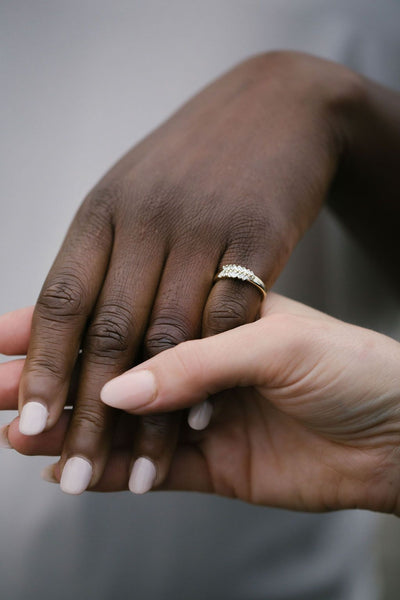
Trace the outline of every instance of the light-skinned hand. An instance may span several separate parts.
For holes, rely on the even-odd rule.
[[[129,412],[121,422],[104,474],[95,489],[103,491],[127,489],[131,464],[130,444],[136,416],[185,409],[205,400],[214,403],[214,415],[208,429],[201,432],[183,430],[167,477],[155,482],[155,488],[203,491],[240,499],[251,503],[311,511],[353,508],[399,513],[400,481],[400,344],[385,335],[344,323],[315,310],[275,294],[270,294],[263,304],[261,320],[206,339],[185,342],[147,361],[108,383],[102,390],[102,398],[107,404]],[[69,418],[66,413],[55,429],[31,438],[19,434],[17,418],[6,431],[10,444],[22,453],[59,454]],[[23,352],[27,345],[30,313],[29,309],[0,318],[0,350],[7,353]],[[16,394],[21,362],[1,365],[0,407],[16,408]],[[138,467],[143,492],[148,490],[151,474],[147,458]],[[59,464],[49,469],[46,476],[58,481],[62,472]]]

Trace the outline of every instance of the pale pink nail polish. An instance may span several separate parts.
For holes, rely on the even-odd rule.
[[[125,374],[110,381],[102,388],[100,395],[103,402],[108,405],[122,409],[132,409],[147,405],[154,399],[157,393],[156,382],[155,378],[152,372],[148,370],[141,370]]]
[[[49,413],[45,405],[38,401],[31,401],[23,406],[20,416],[19,427],[20,432],[25,435],[36,435],[40,433],[45,429]]]
[[[192,407],[189,412],[188,419],[188,423],[191,428],[199,431],[204,429],[208,426],[212,416],[213,411],[213,407],[211,403],[207,400],[197,405]]]
[[[156,477],[156,469],[154,464],[149,458],[141,457],[135,461],[131,474],[129,482],[129,488],[132,493],[139,494],[143,494],[151,490],[154,484]]]
[[[84,492],[87,488],[92,477],[92,471],[93,471],[91,463],[87,460],[83,458],[75,456],[67,460],[64,467],[61,478],[60,483],[61,490],[67,494],[78,495]]]

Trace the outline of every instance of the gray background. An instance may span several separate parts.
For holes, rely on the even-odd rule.
[[[248,55],[278,47],[301,49],[342,61],[389,85],[400,81],[398,29],[399,2],[236,1],[171,2],[37,1],[2,0],[0,7],[0,178],[1,200],[0,224],[1,278],[0,312],[33,303],[75,210],[88,190],[117,158],[205,83]],[[174,554],[186,534],[207,553],[207,533],[194,530],[185,500],[178,496],[172,500],[153,496],[133,499],[130,495],[70,498],[39,480],[38,473],[48,459],[26,458],[4,451],[0,458],[2,493],[0,520],[0,591],[9,599],[21,600],[39,592],[43,597],[108,597],[121,591],[118,549],[129,547],[129,539],[141,540],[142,561],[149,569],[134,574],[136,589],[147,589],[147,598],[158,597],[156,578],[187,577]],[[340,255],[330,259],[329,240],[343,235],[331,221],[324,230],[324,246],[319,255],[307,251],[307,241],[297,252],[299,265],[307,258],[308,272],[302,272],[302,292],[294,284],[297,268],[289,266],[280,283],[287,293],[325,307],[329,297],[331,312],[365,324],[369,323],[360,291],[346,289],[346,269],[350,271],[364,259],[356,253],[355,263],[337,266]],[[379,526],[377,548],[382,559],[384,579],[392,585],[391,598],[398,598],[397,562],[400,531],[397,519],[386,517]],[[387,311],[378,306],[374,327],[397,334],[398,321],[388,317],[397,307],[387,294]],[[314,280],[322,255],[331,267],[331,278]],[[224,529],[222,524],[211,539],[215,552],[223,551]],[[207,513],[208,500],[193,499],[190,510]],[[321,239],[319,222],[308,236],[310,243]],[[243,554],[251,557],[252,540],[243,540]],[[220,514],[236,509],[220,500]],[[113,519],[111,514],[122,514],[130,523]],[[348,303],[335,302],[341,290]],[[53,588],[43,595],[46,578]],[[98,571],[107,568],[107,579],[98,576]],[[268,535],[277,537],[277,548],[279,535],[269,528]],[[365,520],[366,536],[372,524]],[[343,237],[342,247],[352,244]],[[151,532],[146,516],[151,514]],[[222,545],[215,550],[215,539]],[[236,557],[240,569],[242,556]],[[10,415],[1,415],[3,423]]]

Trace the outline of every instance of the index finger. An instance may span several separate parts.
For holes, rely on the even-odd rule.
[[[20,431],[26,435],[35,435],[54,425],[61,415],[68,393],[71,376],[77,359],[86,324],[100,289],[108,263],[112,242],[113,231],[108,212],[102,204],[96,205],[92,201],[83,203],[72,224],[60,251],[42,289],[33,314],[31,336],[29,347],[19,389]]]

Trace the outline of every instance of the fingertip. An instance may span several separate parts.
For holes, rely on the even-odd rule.
[[[45,481],[51,483],[59,483],[58,480],[55,475],[55,468],[57,463],[54,463],[43,468],[41,472],[41,478]]]
[[[192,407],[189,412],[188,417],[188,424],[193,430],[200,431],[204,430],[209,424],[212,416],[213,410],[212,403],[206,400],[199,404]]]
[[[151,490],[156,480],[157,472],[154,462],[148,458],[144,457],[140,457],[134,462],[129,481],[129,489],[132,493],[141,495]]]
[[[9,441],[8,434],[9,425],[7,425],[0,428],[0,448],[3,449],[12,449],[12,446]]]
[[[60,483],[60,487],[63,492],[72,495],[80,495],[86,490],[90,483],[92,477],[93,469],[92,464],[86,459],[79,456],[75,456],[68,459],[62,472]]]
[[[157,394],[157,386],[154,374],[149,370],[144,369],[124,374],[108,382],[102,389],[100,393],[101,400],[106,404],[112,407],[124,410],[133,410],[141,408],[151,403],[155,398]]]
[[[34,400],[26,403],[23,407],[20,415],[19,428],[20,433],[29,436],[37,435],[43,432],[46,426],[49,413],[45,405],[40,401]]]

